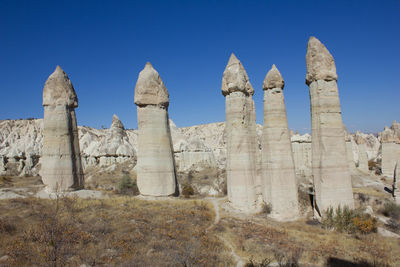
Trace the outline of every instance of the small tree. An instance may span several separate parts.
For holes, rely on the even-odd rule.
[[[129,174],[125,174],[121,179],[118,186],[118,191],[122,194],[129,194],[134,195],[138,194],[138,190],[136,182],[132,180],[132,179]]]

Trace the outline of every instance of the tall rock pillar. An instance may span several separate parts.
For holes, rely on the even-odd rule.
[[[255,211],[257,207],[256,202],[256,176],[257,152],[254,104],[252,97],[254,90],[249,81],[247,74],[240,61],[232,54],[223,74],[222,85],[222,93],[225,97],[226,101],[226,124],[225,131],[227,138],[227,166],[226,164],[228,198],[234,208],[247,212]]]
[[[168,115],[169,95],[167,90],[157,71],[153,67],[149,62],[139,74],[135,89],[134,101],[137,106],[138,126],[138,141],[137,164],[137,183],[139,191],[142,195],[155,196],[168,196],[176,193],[176,177]]]
[[[345,139],[337,83],[337,77],[335,63],[333,57],[322,43],[314,37],[310,37],[308,44],[306,59],[307,67],[306,83],[309,87],[311,107],[312,135],[312,168],[316,197],[316,203],[320,213],[330,207],[347,206],[352,209],[354,205],[350,173],[347,161]]]
[[[65,191],[83,188],[83,175],[79,144],[78,130],[75,112],[74,108],[78,107],[78,100],[73,86],[65,72],[58,66],[56,70],[50,75],[45,84],[43,92],[44,119],[43,138],[43,146],[41,162],[42,166],[41,170],[41,174],[43,182],[46,186],[46,190],[50,192],[59,191]]]
[[[263,83],[264,97],[264,121],[262,137],[262,159],[263,191],[264,201],[272,206],[271,216],[280,220],[288,220],[295,219],[299,214],[297,186],[294,162],[288,125],[283,93],[284,81],[278,69],[273,65],[271,69],[267,74]]]

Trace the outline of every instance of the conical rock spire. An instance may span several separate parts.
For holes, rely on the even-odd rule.
[[[136,83],[134,101],[137,106],[153,105],[168,106],[169,102],[169,95],[167,90],[159,74],[153,67],[150,62],[147,62],[144,69],[139,73],[138,79]]]
[[[275,64],[273,64],[271,69],[270,70],[267,74],[264,80],[263,85],[263,90],[265,90],[275,88],[279,88],[283,89],[284,87],[284,81],[282,76],[278,69],[276,68]]]
[[[232,52],[229,61],[223,74],[222,85],[222,93],[224,96],[228,95],[233,92],[239,91],[249,95],[254,95],[254,90],[250,82],[247,74],[242,64]]]
[[[57,66],[55,70],[48,78],[45,84],[43,91],[43,106],[60,105],[65,105],[74,107],[78,107],[78,99],[73,86],[67,75],[60,66]]]
[[[110,128],[114,128],[123,129],[123,130],[125,129],[124,126],[117,115],[115,114],[114,114],[112,119],[112,123]]]
[[[318,39],[314,37],[310,37],[308,44],[306,58],[307,71],[306,78],[306,84],[310,85],[313,81],[322,80],[330,81],[331,80],[337,80],[336,66],[334,60],[332,56],[328,50]]]

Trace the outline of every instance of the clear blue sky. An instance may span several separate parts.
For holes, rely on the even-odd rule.
[[[43,117],[42,98],[43,85],[56,66],[60,65],[71,79],[79,98],[77,113],[78,124],[99,128],[103,125],[109,127],[114,113],[118,115],[127,128],[137,128],[136,107],[133,102],[134,88],[138,74],[149,60],[160,74],[170,94],[169,115],[179,127],[225,120],[225,100],[221,93],[222,74],[232,51],[242,62],[255,89],[257,122],[262,124],[262,82],[272,64],[276,64],[286,82],[284,92],[290,128],[304,132],[310,130],[310,114],[308,87],[304,84],[306,71],[305,58],[308,38],[313,35],[320,39],[327,47],[335,58],[339,78],[338,83],[344,122],[350,131],[378,132],[395,119],[400,120],[400,1],[206,1],[71,1],[0,1],[0,119],[12,118]]]

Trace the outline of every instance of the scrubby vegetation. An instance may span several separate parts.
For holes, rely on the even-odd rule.
[[[135,180],[132,179],[129,174],[124,174],[124,175],[121,179],[118,185],[118,189],[119,193],[127,195],[138,195],[139,193],[139,191]]]
[[[195,192],[194,191],[193,187],[189,184],[184,184],[182,187],[182,192],[181,192],[184,197],[186,198],[190,198],[190,196],[194,195]]]
[[[399,220],[400,218],[400,205],[398,205],[395,203],[391,201],[389,201],[385,203],[383,207],[380,211],[384,216],[389,217],[395,220]]]
[[[225,247],[214,235],[204,230],[212,223],[213,213],[206,203],[193,201],[182,201],[178,204],[174,201],[146,201],[125,197],[117,197],[103,200],[87,200],[71,198],[59,198],[55,200],[23,199],[1,200],[0,205],[1,214],[0,255],[8,255],[7,265],[12,266],[79,266],[80,264],[114,266],[205,266],[232,265],[230,258],[224,251]]]
[[[327,229],[333,229],[339,232],[346,232],[352,234],[358,233],[365,234],[371,233],[377,231],[377,220],[368,214],[363,213],[363,210],[359,209],[355,210],[350,209],[347,207],[341,208],[340,206],[334,211],[333,208],[329,208],[325,213],[324,218],[322,221],[322,226]]]

